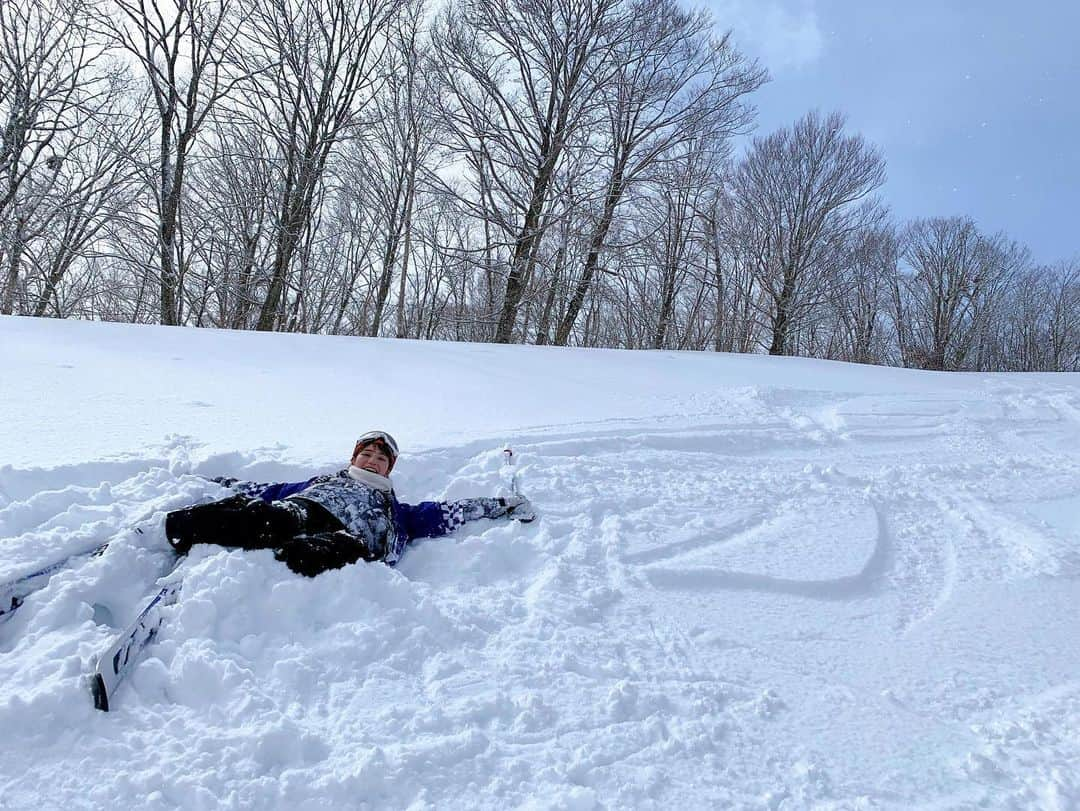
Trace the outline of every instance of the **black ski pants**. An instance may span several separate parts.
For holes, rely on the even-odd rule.
[[[280,502],[267,502],[242,496],[235,497],[168,513],[165,524],[166,537],[179,554],[187,554],[193,545],[203,543],[243,549],[274,549],[276,557],[284,562],[295,572],[310,576],[362,560],[377,559],[362,542],[344,530],[343,525],[326,510],[313,502],[301,501],[299,510]]]

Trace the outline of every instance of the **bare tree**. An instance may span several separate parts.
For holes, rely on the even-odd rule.
[[[423,4],[417,0],[408,0],[390,32],[384,63],[388,79],[374,100],[372,121],[347,152],[347,182],[366,191],[369,203],[378,214],[376,221],[381,233],[382,258],[371,321],[365,332],[373,337],[379,335],[391,298],[392,284],[397,270],[397,337],[405,337],[404,317],[405,295],[412,249],[413,221],[422,175],[435,169],[433,158],[437,135],[434,117],[434,106],[438,91],[434,73],[422,70],[422,30]]]
[[[335,307],[327,330],[334,334],[366,334],[371,321],[377,280],[380,230],[378,222],[384,213],[371,204],[369,190],[345,183],[335,193],[325,218],[330,235],[324,242],[324,271],[335,296]]]
[[[334,147],[356,128],[381,79],[379,70],[387,29],[401,8],[402,0],[258,0],[249,11],[245,31],[245,69],[253,77],[247,95],[253,125],[259,126],[275,145],[274,165],[277,200],[274,215],[274,251],[256,329],[273,330],[285,324],[284,302],[292,260],[315,218],[322,180]]]
[[[0,4],[0,253],[6,266],[0,299],[0,313],[13,313],[23,259],[32,231],[49,215],[42,208],[49,201],[56,202],[60,171],[70,150],[78,149],[80,123],[96,116],[112,96],[111,73],[101,47],[87,27],[87,5],[80,1],[3,0]]]
[[[714,351],[750,353],[759,344],[759,315],[761,294],[754,273],[755,266],[751,242],[740,230],[737,218],[733,215],[734,201],[725,186],[728,173],[726,169],[718,183],[711,190],[702,210],[706,273],[711,274],[714,306],[712,334]]]
[[[103,103],[98,115],[85,119],[79,127],[78,137],[69,139],[66,154],[55,170],[52,198],[42,213],[39,239],[28,246],[29,264],[36,272],[30,314],[41,317],[49,311],[60,318],[68,314],[60,303],[59,290],[71,270],[102,251],[101,239],[110,222],[124,217],[136,207],[141,176],[130,157],[146,144],[149,133],[144,121],[119,95],[122,85],[111,100]]]
[[[701,136],[697,141],[686,144],[678,161],[667,164],[658,185],[657,197],[659,226],[653,237],[643,243],[658,271],[656,319],[650,343],[651,349],[665,348],[677,306],[677,298],[684,284],[693,272],[697,259],[694,254],[700,250],[702,199],[707,189],[709,179],[716,176],[717,146]]]
[[[888,310],[890,284],[896,273],[898,260],[898,243],[894,228],[888,225],[880,225],[854,234],[850,245],[844,250],[839,271],[834,279],[831,306],[835,313],[837,345],[828,357],[862,363],[883,363],[886,358],[885,318]]]
[[[611,77],[611,47],[624,36],[627,23],[625,3],[613,0],[458,0],[443,16],[434,36],[435,60],[448,92],[442,113],[454,139],[453,149],[472,156],[484,175],[480,193],[496,212],[509,249],[505,290],[494,335],[495,342],[510,342],[530,273],[535,262],[554,179],[567,145],[594,108],[596,93]]]
[[[180,323],[180,277],[182,265],[177,253],[186,171],[199,134],[210,112],[232,89],[239,79],[230,66],[237,34],[232,0],[113,0],[100,16],[100,27],[121,47],[137,61],[146,76],[158,116],[157,152],[152,160],[153,180],[152,186],[156,223],[159,278],[160,322],[171,326]]]
[[[1013,371],[1080,371],[1080,261],[1049,266],[1032,266],[1020,269],[1004,292],[994,317],[982,330],[980,368]]]
[[[536,280],[543,303],[539,305],[539,315],[535,331],[535,344],[544,346],[550,342],[552,329],[558,319],[557,308],[560,312],[565,310],[570,265],[581,261],[587,244],[581,229],[588,226],[583,220],[584,208],[578,194],[576,185],[571,178],[564,191],[555,195],[550,217],[556,224],[551,230],[553,236],[548,241],[544,255],[538,264],[542,271],[542,278]]]
[[[757,280],[768,296],[767,317],[771,331],[770,354],[787,354],[791,349],[789,337],[800,321],[827,299],[827,276],[835,270],[838,251],[855,232],[878,222],[883,212],[868,196],[885,181],[883,157],[860,136],[843,134],[844,117],[837,112],[824,117],[812,111],[789,128],[785,128],[765,138],[755,139],[748,155],[738,164],[731,185],[746,237],[751,241]]]
[[[894,289],[894,305],[901,349],[905,364],[933,370],[953,370],[963,368],[972,349],[976,346],[1005,286],[1029,261],[1026,250],[1008,241],[1001,235],[990,238],[982,237],[972,219],[959,217],[914,220],[903,232],[901,255],[909,271],[898,276]]]
[[[201,159],[191,165],[190,187],[197,190],[200,205],[191,207],[192,229],[201,233],[202,238],[196,239],[193,250],[204,269],[206,292],[212,301],[211,322],[216,326],[238,329],[252,329],[261,300],[260,283],[262,269],[268,265],[272,254],[271,220],[275,189],[272,165],[273,146],[259,128],[248,126],[221,110],[221,115],[211,115],[212,127]]]
[[[440,337],[453,337],[446,324],[446,316],[455,287],[461,278],[467,276],[469,264],[464,258],[466,254],[461,249],[466,240],[464,229],[452,200],[445,196],[438,196],[420,212],[413,225],[416,235],[415,242],[419,267],[424,268],[424,272],[410,275],[405,310],[405,332],[407,337],[431,340]]]
[[[686,12],[672,0],[638,0],[632,10],[633,25],[625,37],[615,44],[612,55],[613,74],[602,90],[607,177],[603,183],[601,210],[592,230],[585,262],[569,303],[556,331],[554,344],[565,345],[577,319],[596,272],[615,213],[626,192],[647,177],[652,168],[708,128],[719,141],[747,125],[751,112],[742,97],[761,86],[767,77],[763,69],[739,55],[727,35],[715,41],[712,22],[704,12]]]
[[[1051,271],[1048,301],[1049,316],[1047,322],[1048,363],[1045,368],[1050,371],[1080,371],[1080,259],[1061,263]]]

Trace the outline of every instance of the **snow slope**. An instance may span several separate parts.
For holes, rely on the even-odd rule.
[[[1080,383],[1078,375],[947,375],[785,358],[661,352],[640,353],[257,334],[0,318],[0,581],[112,537],[106,555],[55,576],[0,628],[0,808],[673,808],[1076,808],[1080,806]],[[198,548],[181,568],[185,589],[156,642],[106,714],[93,710],[83,679],[93,658],[137,612],[170,562],[161,528],[166,510],[224,495],[198,474],[290,481],[341,466],[357,433],[375,426],[394,432],[405,450],[393,476],[401,499],[457,498],[505,488],[501,449],[509,441],[518,453],[521,482],[543,515],[535,524],[479,522],[448,538],[415,544],[396,569],[364,563],[309,579],[294,576],[267,553]]]

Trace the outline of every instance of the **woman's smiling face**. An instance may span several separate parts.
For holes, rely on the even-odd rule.
[[[351,461],[353,466],[375,473],[381,476],[387,476],[390,466],[390,458],[384,450],[378,443],[373,442],[364,446],[358,450]]]

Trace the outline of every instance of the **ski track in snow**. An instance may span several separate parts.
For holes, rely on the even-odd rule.
[[[543,516],[534,525],[482,522],[448,538],[414,543],[398,569],[359,564],[309,580],[293,576],[269,555],[198,547],[182,565],[185,591],[108,716],[93,711],[83,679],[91,659],[136,613],[171,560],[161,529],[165,511],[224,494],[201,476],[227,473],[257,480],[298,480],[314,472],[308,465],[240,452],[200,456],[198,444],[177,436],[153,454],[48,468],[0,467],[0,579],[111,539],[105,555],[56,575],[0,628],[0,727],[6,731],[0,753],[0,807],[291,808],[1073,808],[1080,804],[1080,660],[1074,650],[1057,663],[1023,647],[1041,626],[1044,646],[1071,642],[1076,610],[1047,625],[1035,607],[1080,580],[1080,535],[1034,517],[1032,504],[1080,497],[1080,459],[1062,438],[1079,434],[1077,390],[1040,391],[989,383],[980,397],[950,391],[939,397],[749,389],[739,394],[739,414],[693,402],[654,417],[542,426],[403,456],[394,477],[403,500],[465,497],[506,487],[500,442],[513,440],[522,482]],[[1016,621],[1015,663],[999,656],[1003,627]]]

